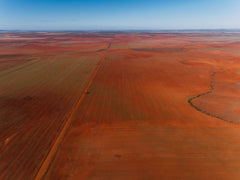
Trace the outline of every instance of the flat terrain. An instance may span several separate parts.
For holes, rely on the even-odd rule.
[[[240,32],[218,32],[169,32],[161,33],[153,32],[149,33],[137,32],[64,32],[54,33],[46,32],[26,33],[0,33],[0,179],[147,179],[199,179],[238,180],[240,176],[240,46]]]

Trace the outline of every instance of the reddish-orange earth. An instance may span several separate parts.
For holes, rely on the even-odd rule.
[[[240,32],[222,32],[188,32],[166,33],[120,32],[66,32],[52,33],[48,32],[30,33],[0,33],[0,179],[132,179],[174,179],[195,180],[199,179],[236,180],[240,178],[240,38]]]

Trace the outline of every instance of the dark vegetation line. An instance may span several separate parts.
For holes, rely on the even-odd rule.
[[[110,48],[112,43],[110,42],[107,48],[108,50]]]
[[[208,94],[211,94],[214,90],[215,80],[216,82],[215,77],[218,72],[219,71],[216,71],[212,73],[210,77],[211,77],[211,81],[209,85],[210,86],[210,90],[206,92],[199,94],[188,99],[188,102],[193,108],[202,113],[212,117],[217,118],[224,121],[232,123],[233,123],[235,122],[224,119],[221,117],[217,115],[213,114],[210,113],[206,111],[201,109],[195,105],[194,105],[192,101],[196,99],[202,97],[200,96],[204,96]]]
[[[173,52],[178,51],[176,52],[183,51],[184,51],[184,48],[132,48],[132,50],[137,51],[148,51],[152,52],[150,51],[157,52]]]
[[[108,50],[111,46],[111,42],[110,42],[107,48],[103,49],[100,49],[95,52],[102,52]]]

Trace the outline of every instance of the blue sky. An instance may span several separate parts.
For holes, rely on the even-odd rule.
[[[0,0],[0,29],[39,30],[131,30],[146,30],[151,29],[155,30],[168,29],[207,29],[230,28],[240,28],[240,0],[89,0],[85,1],[81,0]]]

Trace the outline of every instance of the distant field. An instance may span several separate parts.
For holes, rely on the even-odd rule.
[[[239,179],[240,173],[240,140],[240,60],[240,33],[208,32],[166,33],[145,33],[141,32],[123,33],[87,33],[0,33],[0,44],[4,44],[0,49],[0,179],[31,179],[35,178],[56,179],[204,179]]]

